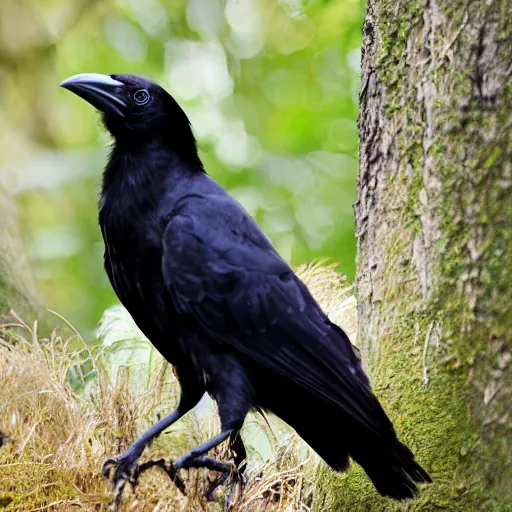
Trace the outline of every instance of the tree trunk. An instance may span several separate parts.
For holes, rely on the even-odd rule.
[[[44,319],[43,309],[36,291],[20,229],[17,206],[12,198],[0,187],[0,208],[2,220],[0,224],[0,315],[6,315],[12,309],[26,321],[31,324],[37,315]]]
[[[355,209],[358,246],[358,341],[375,391],[393,421],[399,435],[434,478],[433,485],[425,487],[419,499],[405,506],[379,497],[359,467],[340,477],[322,469],[315,509],[324,511],[448,510],[453,511],[512,510],[512,116],[512,2],[508,0],[460,0],[419,2],[394,0],[369,0],[364,29],[359,129],[360,141],[360,169]]]

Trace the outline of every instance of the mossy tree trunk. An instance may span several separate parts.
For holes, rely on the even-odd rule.
[[[512,24],[511,0],[460,0],[419,2],[412,0],[369,0],[364,28],[360,117],[360,171],[355,209],[358,246],[358,339],[375,391],[394,423],[401,439],[411,447],[434,480],[416,501],[404,505],[379,497],[358,467],[341,477],[322,469],[315,509],[324,511],[448,510],[453,511],[512,510]]]

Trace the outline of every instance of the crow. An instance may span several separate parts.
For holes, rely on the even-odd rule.
[[[171,95],[154,82],[136,75],[81,73],[59,84],[86,100],[102,113],[103,123],[114,139],[110,157],[104,170],[99,208],[99,222],[105,246],[104,264],[113,289],[144,334],[174,367],[182,389],[178,408],[147,431],[122,454],[105,461],[104,475],[112,474],[115,487],[136,479],[141,470],[137,461],[150,441],[192,409],[206,392],[216,401],[221,422],[221,433],[175,460],[168,472],[177,483],[179,469],[205,467],[227,475],[234,465],[206,456],[209,450],[228,439],[236,467],[241,474],[245,468],[246,451],[239,432],[249,411],[269,411],[288,423],[334,471],[347,469],[350,458],[361,465],[379,493],[401,501],[418,495],[417,482],[432,482],[426,471],[415,461],[413,453],[397,439],[394,428],[371,389],[359,357],[344,331],[330,321],[305,287],[243,207],[204,171],[188,117]]]

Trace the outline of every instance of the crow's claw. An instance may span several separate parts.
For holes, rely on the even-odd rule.
[[[204,498],[205,497],[207,501],[212,502],[217,501],[219,498],[217,490],[227,481],[229,477],[229,473],[224,473],[219,476],[212,481],[210,481],[210,486],[204,494]]]
[[[138,458],[129,452],[126,452],[118,456],[107,458],[102,465],[101,471],[103,476],[112,480],[114,487],[121,481],[130,482],[134,487],[137,483],[139,474],[139,467],[137,463]],[[113,477],[112,474],[112,469],[113,471]]]
[[[218,499],[217,492],[220,487],[225,486],[228,490],[228,495],[232,494],[236,489],[237,485],[242,493],[243,491],[247,480],[243,472],[239,471],[239,469],[233,466],[231,466],[225,470],[222,474],[212,481],[209,489],[205,492],[204,497],[209,501],[217,501]]]
[[[127,481],[134,487],[137,485],[140,469],[137,463],[138,455],[128,451],[118,456],[108,458],[103,462],[101,470],[103,477],[111,479],[113,486],[113,502],[111,508],[111,512],[117,512],[122,499],[122,495]]]
[[[156,466],[162,468],[180,491],[186,496],[186,492],[185,487],[183,480],[179,476],[172,462],[166,459],[162,458],[148,461],[140,464],[139,469],[139,474],[143,472],[152,467]]]

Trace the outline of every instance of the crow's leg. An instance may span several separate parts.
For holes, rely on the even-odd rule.
[[[234,474],[243,488],[245,484],[245,470],[247,465],[246,458],[247,457],[245,445],[240,434],[240,430],[233,430],[230,435],[230,448],[233,454],[233,458],[235,466],[235,473],[226,471],[217,478],[211,482],[211,485],[205,495],[209,502],[214,500],[214,494],[218,487],[222,486],[230,476]]]
[[[232,462],[227,462],[212,457],[204,456],[209,450],[219,445],[234,433],[235,429],[224,430],[219,434],[206,442],[191,450],[174,462],[168,474],[182,490],[182,481],[177,474],[180,469],[200,468],[204,468],[221,473],[220,477],[215,480],[211,485],[205,496],[209,500],[213,499],[213,492],[229,478],[231,478],[235,481],[242,481],[242,477],[239,473],[237,466]]]
[[[222,484],[228,477],[238,478],[245,470],[246,451],[239,433],[246,416],[252,405],[252,388],[249,376],[235,355],[223,353],[213,359],[213,363],[209,370],[208,390],[217,403],[221,422],[221,433],[185,454],[174,462],[173,467],[175,474],[181,469],[204,467],[210,469],[221,472],[220,480]],[[230,437],[230,446],[234,453],[234,463],[223,462],[210,457],[204,456],[208,451],[217,446]],[[215,487],[221,484],[214,483]]]
[[[137,467],[136,463],[142,454],[147,444],[160,434],[164,430],[181,418],[181,417],[189,411],[179,408],[158,422],[145,432],[124,452],[120,455],[108,458],[103,463],[102,472],[105,477],[109,477],[111,470],[115,468],[113,479],[114,484],[120,479],[128,480],[134,483],[137,477]]]
[[[242,474],[245,472],[247,464],[247,452],[240,433],[240,429],[232,432],[230,436],[230,447],[232,452],[233,452],[235,464],[239,473]]]
[[[204,387],[196,382],[191,382],[190,379],[184,379],[180,381],[182,388],[180,402],[177,409],[154,425],[144,433],[123,453],[117,456],[106,459],[103,463],[102,468],[102,472],[105,477],[109,477],[113,471],[112,481],[114,488],[114,501],[111,509],[116,511],[120,503],[124,488],[127,481],[136,486],[140,473],[151,467],[151,464],[144,464],[139,466],[137,462],[147,445],[163,431],[189,412],[200,400],[204,392]],[[180,482],[174,479],[181,489]]]
[[[238,477],[240,477],[240,482],[243,486],[245,483],[244,476],[247,465],[246,457],[247,458],[246,449],[239,430],[233,430],[230,435],[230,440],[229,442],[231,451],[233,455],[233,459]],[[224,483],[229,476],[228,472],[220,476],[215,480],[213,481],[207,495],[211,497],[215,490]]]

